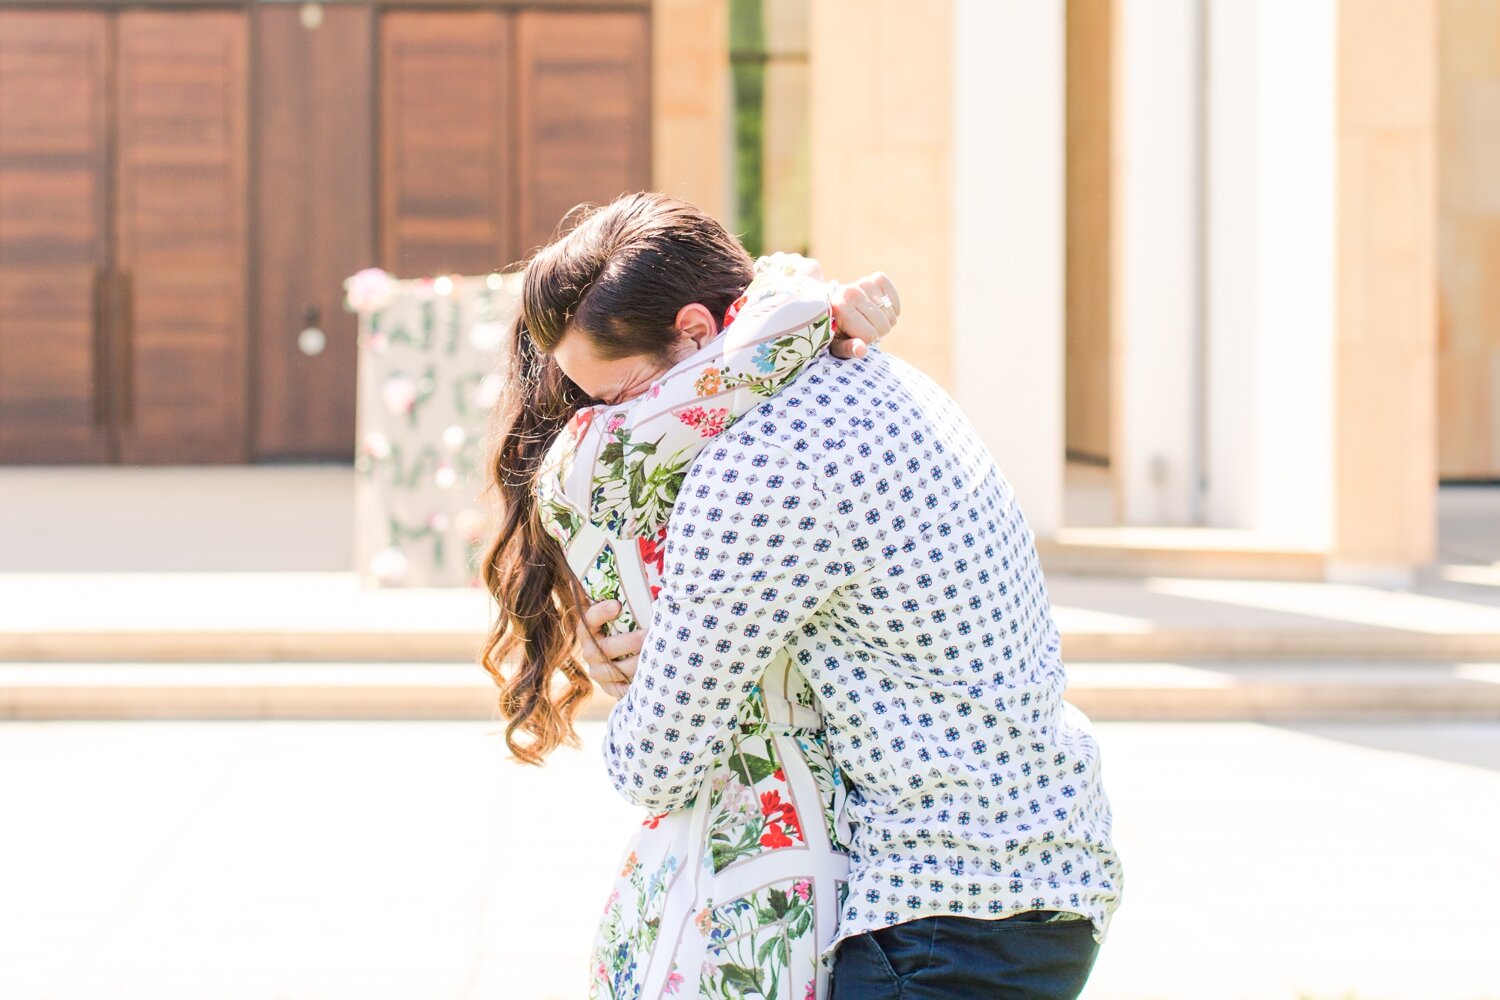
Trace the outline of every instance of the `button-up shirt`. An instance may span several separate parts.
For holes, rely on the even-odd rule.
[[[847,818],[854,823],[848,890],[837,937],[823,953],[826,962],[844,937],[934,914],[998,919],[1033,908],[1072,911],[1090,919],[1101,944],[1123,888],[1123,868],[1111,841],[1111,810],[1101,779],[1100,753],[1087,718],[1061,697],[1066,683],[1060,645],[1032,535],[1011,489],[975,431],[946,393],[909,364],[873,349],[861,360],[818,358],[797,379],[705,446],[685,478],[668,526],[662,591],[654,602],[635,678],[610,714],[604,752],[611,781],[626,799],[658,812],[692,803],[705,771],[726,748],[737,714],[772,656],[787,648],[819,696],[830,748],[850,787]]]

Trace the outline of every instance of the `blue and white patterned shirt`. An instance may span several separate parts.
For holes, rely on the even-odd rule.
[[[691,803],[706,769],[726,748],[735,718],[767,663],[786,647],[819,695],[830,748],[851,787],[847,817],[855,823],[848,897],[825,961],[844,937],[935,914],[998,918],[1037,908],[1073,911],[1090,919],[1101,944],[1123,888],[1123,865],[1111,842],[1111,809],[1101,781],[1100,753],[1085,716],[1061,698],[1066,682],[1060,645],[1031,532],[1009,486],[969,422],[939,386],[905,362],[873,349],[864,359],[843,361],[823,355],[789,385],[704,447],[684,482],[669,524],[662,591],[654,602],[636,677],[609,716],[604,752],[611,781],[626,799],[657,812]]]

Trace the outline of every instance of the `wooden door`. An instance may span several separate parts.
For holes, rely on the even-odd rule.
[[[116,199],[117,266],[123,281],[121,314],[127,329],[119,424],[121,462],[239,463],[247,460],[246,239],[247,26],[244,12],[127,10],[118,16]]]
[[[256,202],[254,382],[255,458],[349,458],[354,446],[356,318],[342,309],[343,278],[375,262],[373,223],[373,83],[371,50],[374,13],[370,7],[326,5],[318,27],[304,28],[298,6],[263,4],[255,9],[256,50],[254,167]],[[322,350],[307,352],[318,343],[299,344],[299,335],[308,326],[323,332]]]
[[[110,458],[106,328],[99,323],[99,304],[105,290],[107,223],[106,125],[109,63],[106,16],[98,12],[0,10],[0,463],[103,462]]]
[[[649,188],[651,173],[650,153],[649,16],[646,12],[556,12],[532,10],[520,13],[518,26],[520,242],[526,252],[549,241],[562,215],[580,201],[607,202],[622,193]]]
[[[402,278],[449,273],[482,274],[507,264],[515,254],[512,86],[512,15],[497,11],[403,11],[384,14],[381,20],[380,119],[381,166],[380,231],[381,266]]]

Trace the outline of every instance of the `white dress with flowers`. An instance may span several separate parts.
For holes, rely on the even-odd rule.
[[[813,691],[785,652],[767,669],[691,807],[646,818],[623,853],[616,883],[605,902],[592,956],[590,1000],[633,1000],[663,996],[816,1000],[828,996],[828,970],[817,958],[834,936],[847,882],[844,786],[825,744],[823,723]],[[803,273],[809,261],[791,253],[758,259],[755,278],[726,314],[722,334],[664,375],[645,395],[619,405],[585,408],[552,446],[536,483],[543,516],[592,600],[619,599],[625,607],[612,629],[625,632],[649,621],[649,605],[659,588],[667,517],[698,450],[735,420],[792,380],[833,337],[828,285]]]

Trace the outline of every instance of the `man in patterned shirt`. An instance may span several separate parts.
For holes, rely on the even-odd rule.
[[[1008,483],[952,398],[915,368],[874,348],[852,360],[818,357],[799,377],[704,448],[678,495],[666,545],[666,580],[647,629],[601,642],[602,656],[621,657],[639,647],[633,678],[610,714],[604,752],[612,783],[627,800],[659,813],[690,804],[711,761],[725,749],[737,713],[773,654],[787,648],[820,697],[831,750],[850,786],[848,818],[855,823],[847,899],[833,944],[833,1000],[877,1000],[882,997],[1077,997],[1121,898],[1124,869],[1111,841],[1111,809],[1101,781],[1100,753],[1085,716],[1065,701],[1060,645],[1032,535]],[[616,609],[600,604],[585,619],[594,629]],[[601,679],[611,672],[601,658],[591,666]]]

